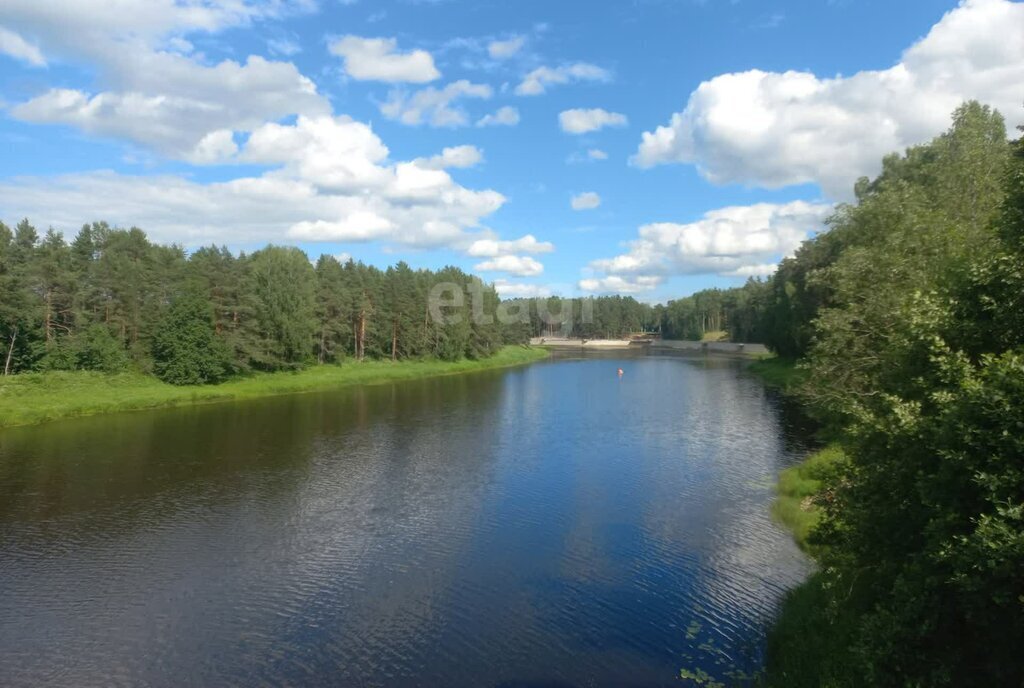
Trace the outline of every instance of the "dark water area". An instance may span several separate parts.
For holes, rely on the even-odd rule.
[[[810,565],[768,513],[776,474],[806,453],[806,427],[738,361],[697,358],[616,356],[553,361],[516,369],[246,402],[97,417],[0,432],[0,686],[679,686],[679,669],[703,669],[721,680],[734,671],[753,673],[762,663],[764,633],[783,593],[807,575]]]

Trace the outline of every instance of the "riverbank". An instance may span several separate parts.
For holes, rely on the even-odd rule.
[[[0,427],[35,424],[66,418],[107,413],[239,400],[278,395],[329,390],[356,385],[372,385],[419,378],[432,377],[523,365],[546,358],[551,354],[545,349],[516,346],[507,346],[489,359],[453,361],[380,361],[348,362],[341,365],[317,366],[294,372],[260,373],[215,385],[175,386],[164,383],[153,377],[135,373],[112,375],[95,372],[58,372],[23,374],[0,379]]]
[[[761,683],[768,688],[816,688],[820,686],[843,688],[855,686],[849,679],[854,661],[850,648],[857,630],[858,617],[834,606],[828,587],[833,583],[824,572],[818,571],[801,584],[787,593],[775,622],[768,634],[765,672]],[[776,485],[776,498],[771,507],[772,516],[790,531],[797,545],[816,561],[824,552],[811,536],[823,516],[817,499],[828,486],[836,482],[846,457],[840,445],[833,443],[811,454],[800,463],[781,472]],[[806,378],[806,372],[792,360],[772,357],[760,360],[750,365],[748,370],[761,377],[766,385],[791,395]]]
[[[767,386],[780,389],[784,391],[793,389],[806,379],[806,371],[797,366],[797,362],[791,359],[770,356],[766,356],[750,364],[748,370],[758,375]]]
[[[816,688],[821,685],[842,688],[856,686],[848,677],[853,675],[854,658],[850,651],[858,626],[858,617],[832,604],[829,586],[836,584],[825,572],[817,571],[801,584],[787,593],[777,618],[768,635],[766,671],[764,684],[769,688]],[[799,547],[817,560],[824,552],[811,536],[822,517],[822,511],[816,500],[827,486],[834,483],[846,457],[840,446],[832,444],[814,453],[801,463],[782,472],[777,483],[777,497],[772,506],[772,515],[790,530]]]

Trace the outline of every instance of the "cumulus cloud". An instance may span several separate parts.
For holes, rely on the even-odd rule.
[[[505,279],[497,279],[493,283],[496,290],[502,298],[538,298],[550,296],[553,292],[552,288],[548,285],[517,282],[513,282]]]
[[[625,277],[615,275],[599,278],[589,278],[580,280],[578,286],[580,290],[593,293],[610,293],[631,294],[649,291],[660,285],[665,279],[661,276],[643,276]]]
[[[93,69],[109,90],[96,93],[58,87],[11,108],[12,115],[31,122],[69,124],[91,134],[138,143],[166,156],[198,164],[256,164],[268,168],[261,173],[206,184],[184,175],[127,175],[104,170],[48,177],[24,177],[0,181],[0,205],[6,213],[71,232],[89,219],[105,219],[117,225],[144,227],[156,240],[192,246],[212,242],[251,247],[271,241],[379,241],[424,248],[446,247],[463,252],[478,239],[500,240],[480,222],[503,206],[506,198],[491,189],[473,190],[457,184],[445,170],[477,164],[482,154],[474,146],[453,146],[430,158],[397,162],[370,126],[334,112],[328,102],[293,64],[256,57],[208,63],[186,37],[195,32],[214,32],[309,8],[311,0],[255,0],[220,2],[181,0],[47,0],[6,0],[0,7],[0,22],[38,42],[40,51]],[[451,121],[445,107],[412,97],[413,104],[436,121]],[[489,97],[489,86],[457,85],[451,97]]]
[[[516,126],[520,121],[520,115],[518,111],[515,107],[507,106],[503,106],[493,113],[486,115],[477,121],[476,127],[499,126]]]
[[[343,58],[345,73],[354,79],[390,82],[424,83],[435,80],[441,76],[434,63],[433,58],[429,52],[419,49],[406,52],[398,51],[396,38],[367,38],[351,35],[347,35],[329,44],[329,49],[332,54]]]
[[[474,270],[481,272],[501,272],[521,276],[535,276],[543,273],[543,265],[535,259],[529,256],[503,255],[479,263],[474,266]]]
[[[0,54],[5,54],[15,59],[26,62],[31,65],[39,67],[46,66],[46,60],[38,47],[28,42],[18,34],[0,25]]]
[[[419,159],[415,162],[422,167],[429,169],[467,168],[475,166],[483,160],[483,152],[478,148],[471,145],[462,145],[454,147],[447,147],[443,149],[441,154],[426,158]]]
[[[587,152],[587,157],[591,160],[605,160],[608,158],[608,154],[604,151],[600,149],[589,149]]]
[[[184,56],[170,53],[149,53],[134,58],[140,70],[124,68],[119,76],[126,89],[92,95],[79,90],[55,88],[10,109],[14,117],[28,122],[72,125],[92,135],[129,140],[173,157],[194,161],[217,162],[208,158],[208,144],[200,145],[209,134],[225,130],[248,131],[266,121],[293,114],[320,115],[328,113],[330,109],[313,84],[290,63],[268,61],[253,55],[243,64],[228,59],[212,67],[201,65]],[[152,74],[144,75],[142,69],[153,69]]]
[[[526,75],[514,91],[518,95],[533,96],[545,93],[548,87],[554,85],[562,85],[574,82],[585,81],[607,82],[611,80],[612,76],[610,72],[593,64],[580,62],[552,68],[544,66],[535,69]]]
[[[570,203],[572,209],[577,211],[584,210],[595,209],[600,206],[601,200],[599,195],[595,192],[584,192],[572,197]]]
[[[832,205],[796,201],[785,204],[764,203],[748,206],[728,207],[708,212],[698,221],[686,224],[668,223],[654,223],[639,227],[639,238],[630,243],[628,252],[611,258],[592,261],[590,268],[605,275],[588,281],[586,291],[614,291],[633,292],[655,287],[667,276],[679,274],[717,274],[731,276],[750,276],[770,274],[779,258],[790,254],[813,233],[822,230],[824,220],[832,210]]]
[[[518,53],[525,43],[525,37],[521,36],[516,36],[507,40],[499,41],[493,41],[488,44],[488,54],[493,59],[506,59]]]
[[[573,134],[582,134],[597,131],[605,127],[619,127],[626,126],[628,121],[625,115],[598,108],[594,109],[572,109],[564,111],[559,114],[559,121],[562,131]]]
[[[114,3],[91,0],[55,0],[48,2],[9,0],[0,5],[0,21],[38,39],[41,53],[57,55],[64,59],[84,59],[110,89],[96,94],[77,89],[53,88],[10,109],[12,116],[29,122],[66,124],[98,136],[128,140],[178,159],[212,162],[211,152],[231,152],[222,130],[248,131],[264,122],[296,114],[319,115],[330,113],[330,107],[311,81],[300,73],[293,64],[252,56],[244,61],[226,60],[210,65],[199,55],[191,55],[191,43],[182,37],[187,32],[211,32],[296,10],[300,2],[184,3],[171,0],[124,0]]]
[[[500,255],[519,253],[547,253],[553,251],[555,246],[551,243],[538,241],[532,234],[528,234],[518,239],[505,241],[489,238],[477,239],[466,248],[467,255],[475,257],[496,257]]]
[[[250,245],[285,239],[312,241],[388,241],[413,247],[469,246],[482,219],[499,209],[506,199],[492,190],[474,191],[456,184],[444,170],[423,168],[416,162],[388,162],[389,151],[368,125],[343,117],[300,117],[292,125],[269,123],[257,128],[237,154],[238,160],[273,166],[262,175],[205,185],[179,176],[144,177],[104,172],[83,173],[52,178],[24,178],[0,182],[0,206],[16,216],[30,216],[39,223],[71,231],[89,218],[102,218],[117,224],[142,226],[160,241],[178,241],[190,245],[212,242]],[[468,159],[464,152],[449,155],[449,159]]]
[[[721,75],[701,84],[691,95],[684,110],[673,115],[669,123],[643,135],[633,162],[643,168],[666,163],[694,163],[704,177],[716,183],[745,183],[773,188],[809,182],[818,183],[831,198],[848,198],[857,177],[877,174],[883,154],[931,139],[947,127],[949,114],[964,99],[977,99],[997,107],[1014,123],[1021,123],[1021,85],[1024,81],[1024,4],[1002,0],[964,0],[937,23],[926,36],[904,52],[900,61],[889,69],[823,79],[808,72],[765,72],[757,70]]]
[[[58,0],[5,0],[0,9],[0,18],[6,25],[23,25],[66,51],[92,51],[102,46],[91,45],[91,39],[99,35],[118,41],[153,41],[173,32],[200,31],[210,33],[260,20],[276,18],[309,10],[314,5],[308,0],[253,0],[246,2],[225,2],[169,0]],[[66,31],[67,26],[75,26],[75,31]]]
[[[464,98],[488,99],[494,94],[490,86],[485,84],[474,84],[466,80],[459,80],[440,89],[428,87],[410,94],[403,91],[392,91],[387,101],[380,106],[381,112],[387,117],[407,125],[419,125],[425,123],[432,127],[454,127],[465,126],[469,121],[467,113],[453,103]]]

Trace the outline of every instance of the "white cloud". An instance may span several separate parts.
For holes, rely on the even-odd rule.
[[[504,196],[491,190],[475,191],[457,185],[444,170],[425,169],[412,162],[388,163],[389,151],[368,126],[345,117],[298,118],[294,125],[268,123],[256,129],[237,155],[239,160],[275,166],[263,175],[204,185],[179,176],[144,177],[97,172],[49,178],[24,178],[0,183],[0,206],[14,216],[31,216],[37,223],[71,231],[88,219],[105,219],[116,224],[141,226],[160,241],[177,241],[191,245],[210,242],[251,245],[287,239],[311,241],[354,241],[383,240],[413,247],[469,246],[476,237],[469,232],[504,203]]]
[[[265,121],[297,114],[327,114],[331,109],[310,81],[291,64],[253,56],[244,61],[226,60],[209,65],[202,55],[192,55],[192,45],[183,35],[192,32],[212,32],[301,9],[300,2],[267,1],[210,3],[167,0],[120,0],[115,3],[96,0],[6,0],[0,7],[0,21],[38,40],[41,52],[70,62],[83,60],[110,89],[96,94],[74,89],[54,88],[9,109],[13,116],[32,122],[69,124],[93,135],[125,139],[181,159],[202,159],[209,154],[208,142],[201,151],[197,147],[209,134],[222,130],[247,131]]]
[[[503,255],[479,263],[474,266],[474,270],[481,272],[503,272],[520,276],[536,276],[543,273],[543,265],[535,259],[528,256]]]
[[[6,25],[22,25],[65,49],[90,51],[102,46],[90,45],[94,37],[102,35],[117,41],[153,41],[174,32],[182,33],[191,31],[213,33],[230,27],[247,25],[254,21],[276,18],[310,10],[315,4],[310,0],[253,0],[246,2],[235,0],[220,1],[202,0],[75,0],[4,0],[0,10],[0,18]],[[65,30],[73,25],[74,31]]]
[[[549,242],[540,242],[532,235],[528,234],[518,239],[507,241],[503,241],[491,238],[476,239],[466,250],[467,255],[475,257],[496,257],[500,255],[519,253],[547,253],[554,250],[554,246]]]
[[[194,148],[190,160],[197,164],[209,164],[230,159],[238,152],[238,147],[233,138],[233,132],[228,128],[211,132],[203,137]]]
[[[213,183],[195,181],[187,175],[136,176],[104,171],[0,180],[0,209],[73,233],[85,220],[104,219],[116,225],[144,227],[155,240],[195,245],[212,242],[251,247],[270,241],[377,240],[405,246],[464,250],[479,238],[498,239],[480,223],[504,204],[506,198],[491,189],[473,190],[457,184],[443,168],[470,165],[480,159],[477,148],[457,145],[428,160],[396,161],[369,125],[332,113],[331,105],[293,64],[257,57],[211,63],[186,40],[195,32],[210,33],[308,9],[312,0],[47,0],[5,0],[0,6],[0,23],[37,43],[42,55],[92,70],[108,90],[97,93],[56,87],[9,110],[14,116],[32,122],[69,124],[91,134],[134,142],[168,156],[196,164],[253,163],[270,168],[261,173]],[[463,83],[452,97],[487,97],[491,88]],[[425,116],[451,121],[445,107],[424,104]]]
[[[525,76],[515,90],[515,94],[531,96],[543,94],[548,86],[565,84],[580,81],[589,81],[606,82],[611,80],[612,76],[610,72],[600,67],[587,63],[580,62],[554,68],[543,66],[533,70]]]
[[[517,36],[510,39],[502,41],[492,41],[488,46],[488,54],[493,59],[506,59],[518,53],[525,43],[525,37],[521,36]]]
[[[197,147],[208,134],[221,130],[250,130],[265,121],[293,114],[325,115],[330,108],[312,83],[289,63],[271,62],[253,55],[243,64],[226,60],[212,67],[203,66],[182,55],[167,53],[139,54],[135,59],[140,68],[153,69],[153,73],[145,75],[126,68],[117,80],[125,82],[126,89],[91,95],[79,90],[54,89],[10,109],[15,118],[37,123],[68,124],[94,135],[125,139],[150,147],[170,156],[186,159],[202,158]]]
[[[428,87],[411,94],[403,91],[392,91],[389,95],[388,101],[380,105],[381,112],[387,117],[407,125],[418,125],[426,123],[433,127],[455,127],[464,126],[469,122],[467,112],[452,105],[457,100],[466,98],[489,99],[493,93],[491,86],[484,84],[474,84],[466,80],[459,80],[440,89]]]
[[[796,201],[782,205],[765,203],[748,206],[728,207],[708,212],[699,220],[690,224],[662,223],[647,224],[639,228],[639,238],[630,243],[628,252],[609,259],[593,261],[589,267],[605,276],[588,281],[587,291],[636,291],[646,284],[651,289],[669,274],[716,274],[732,276],[769,275],[779,257],[789,255],[814,232],[822,230],[824,220],[832,211],[832,205]]]
[[[390,82],[401,82],[422,83],[432,81],[441,76],[434,63],[433,58],[429,52],[419,49],[401,53],[397,49],[397,41],[392,38],[369,38],[347,35],[331,43],[329,49],[332,54],[343,58],[345,72],[354,79]]]
[[[748,277],[766,277],[772,275],[778,267],[778,263],[762,263],[742,266],[734,270],[724,274],[729,276]]]
[[[584,192],[572,197],[570,202],[572,209],[577,211],[584,210],[594,209],[600,206],[601,200],[599,194],[592,192]]]
[[[441,154],[426,158],[421,158],[416,161],[420,166],[429,169],[464,168],[472,167],[483,161],[483,152],[478,148],[471,145],[462,145],[454,147],[447,147],[443,149]]]
[[[286,38],[272,38],[267,41],[268,49],[273,53],[277,55],[282,55],[288,57],[298,54],[302,51],[302,46],[296,41]]]
[[[589,149],[585,151],[575,151],[568,156],[567,162],[572,164],[593,162],[607,160],[609,155],[603,150],[599,149]]]
[[[624,277],[615,275],[599,278],[589,278],[580,280],[578,284],[579,289],[586,292],[599,293],[610,293],[633,294],[652,290],[661,284],[665,279],[660,276],[646,276]]]
[[[493,113],[486,115],[477,121],[476,126],[480,127],[493,126],[516,126],[520,121],[520,115],[516,108],[509,106],[503,106]]]
[[[597,131],[607,126],[618,127],[626,126],[628,122],[627,117],[623,114],[611,112],[599,108],[595,109],[572,109],[564,111],[559,114],[559,121],[562,131],[573,134],[582,134]]]
[[[38,67],[46,66],[46,60],[38,47],[28,42],[18,34],[0,25],[0,53],[25,62]]]
[[[288,236],[297,240],[320,241],[365,241],[384,238],[394,229],[394,225],[387,219],[371,211],[354,211],[341,220],[333,221],[318,220],[312,221],[302,221],[294,224],[288,231]]]
[[[493,282],[495,288],[503,299],[520,298],[537,298],[550,296],[553,291],[550,286],[537,284],[516,282],[503,279],[498,279]]]
[[[706,178],[717,183],[747,183],[773,188],[809,182],[820,184],[831,198],[849,198],[856,178],[878,173],[883,155],[932,138],[948,126],[950,112],[965,99],[977,99],[1000,109],[1013,123],[1021,123],[1021,86],[1024,82],[1024,4],[1000,0],[966,0],[943,17],[926,36],[904,52],[899,63],[887,70],[859,72],[849,77],[821,78],[806,72],[773,73],[755,70],[722,75],[701,84],[690,96],[685,110],[673,115],[669,124],[644,134],[633,162],[643,168],[665,163],[694,163]]]

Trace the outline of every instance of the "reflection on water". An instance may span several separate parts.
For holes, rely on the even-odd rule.
[[[805,576],[808,564],[767,514],[774,475],[805,450],[787,434],[781,406],[737,362],[700,359],[601,357],[539,364],[528,368],[260,401],[86,419],[0,432],[0,683],[7,686],[60,685],[649,686],[676,685],[679,668],[703,668],[713,674],[758,668],[764,627],[784,590]]]

